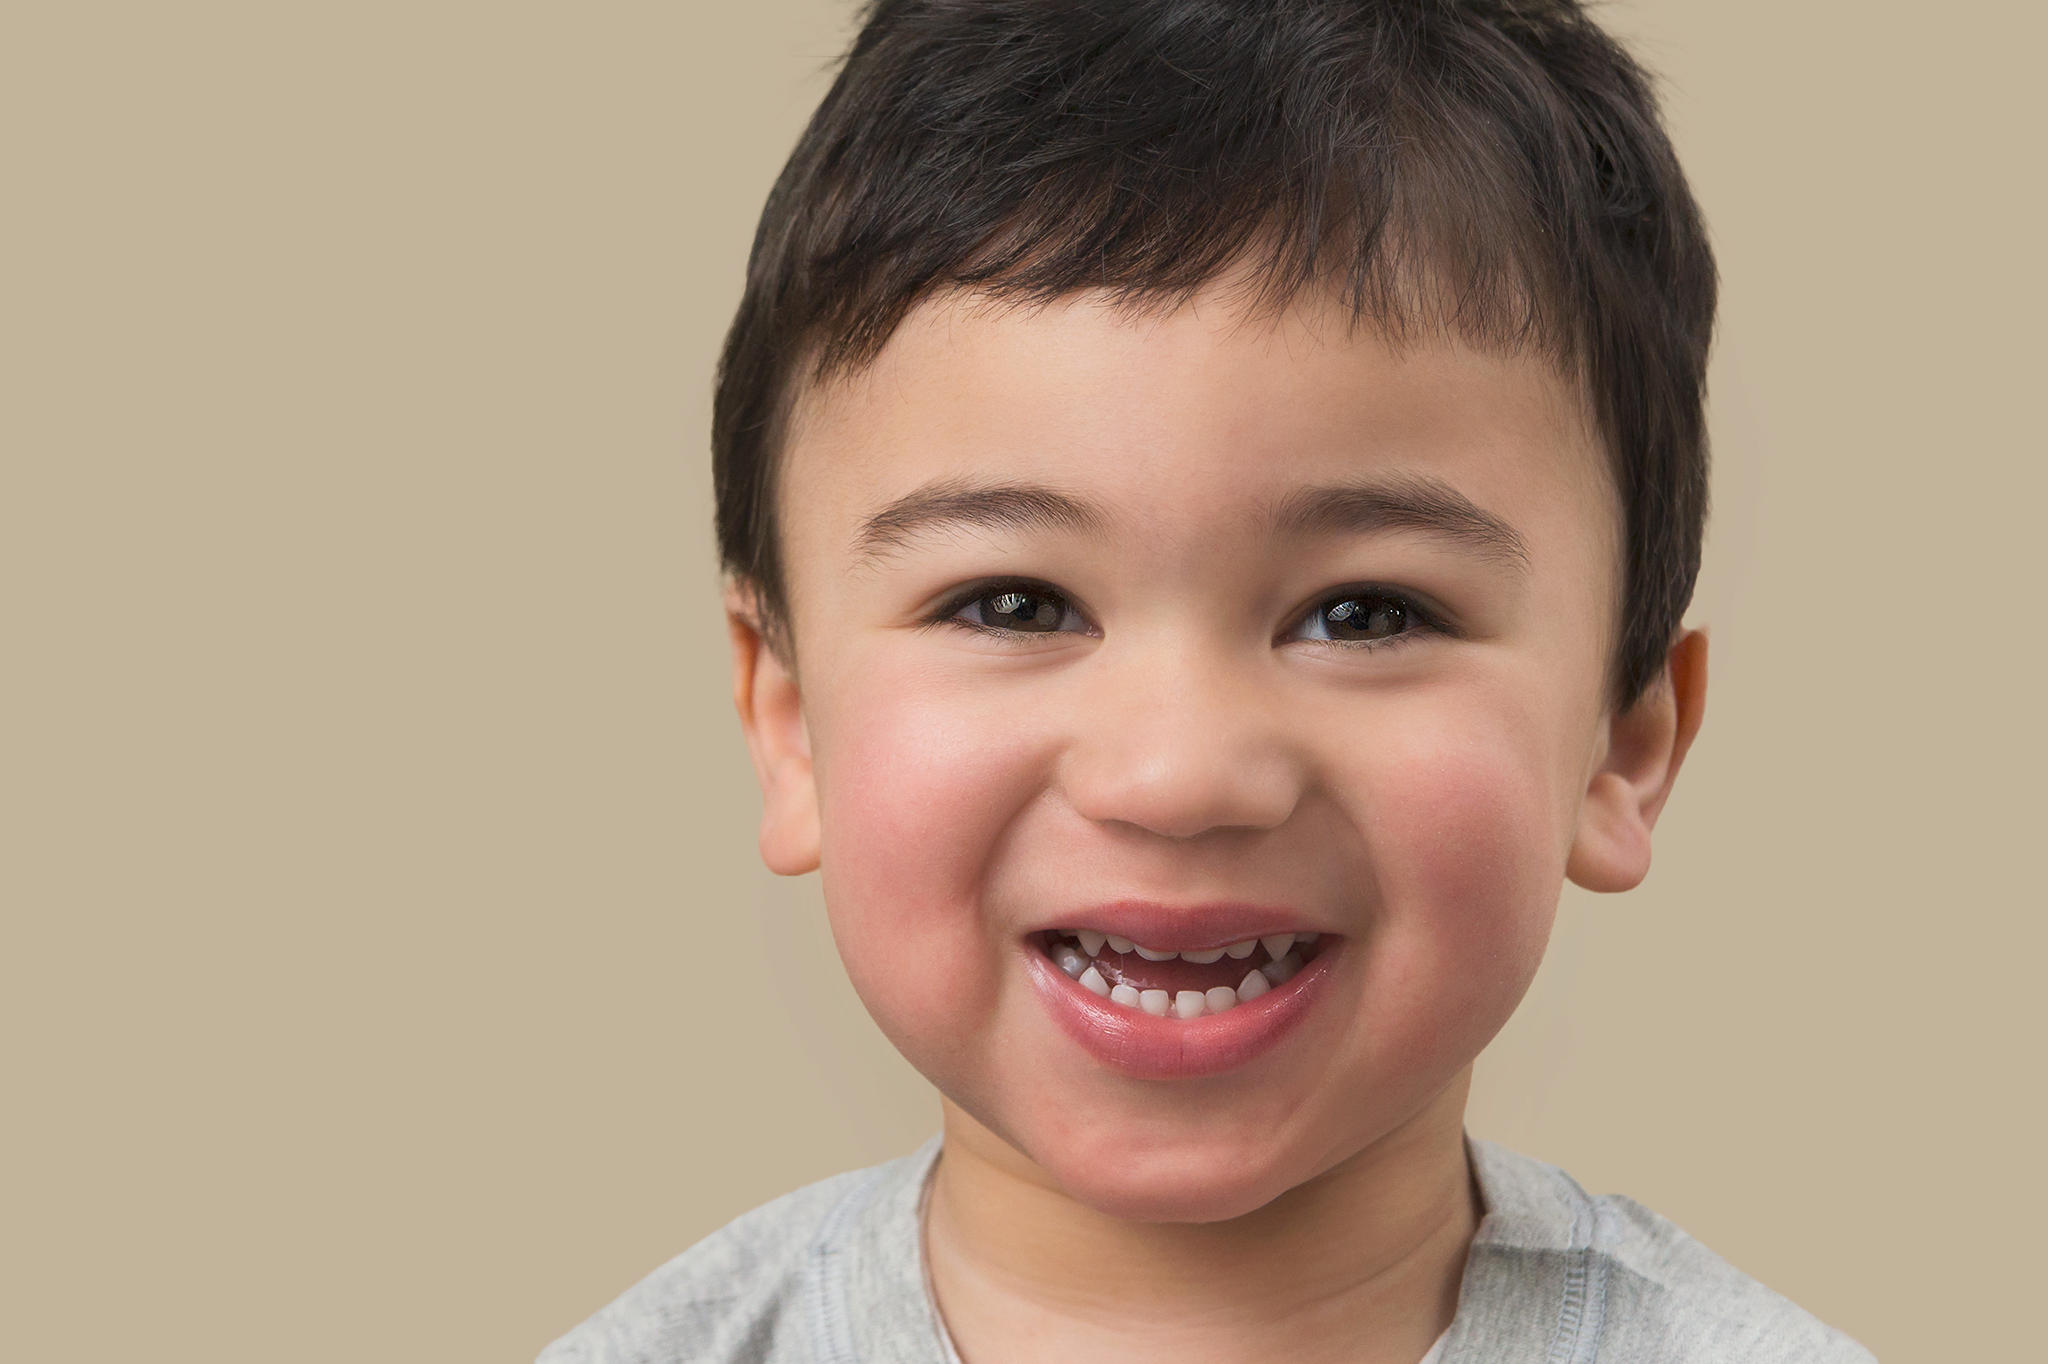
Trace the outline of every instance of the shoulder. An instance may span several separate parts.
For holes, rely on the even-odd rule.
[[[1623,1334],[1637,1338],[1647,1357],[1691,1361],[1755,1361],[1760,1364],[1872,1364],[1872,1355],[1850,1337],[1828,1326],[1786,1298],[1738,1270],[1668,1220],[1624,1196],[1594,1198],[1599,1234],[1595,1247],[1614,1262],[1609,1291],[1619,1311],[1615,1324]]]
[[[1874,1364],[1864,1347],[1731,1265],[1669,1221],[1626,1197],[1589,1195],[1560,1170],[1488,1143],[1470,1144],[1490,1213],[1477,1241],[1506,1251],[1528,1274],[1559,1277],[1565,1304],[1553,1339],[1573,1346],[1565,1357],[1623,1364]]]
[[[860,1196],[921,1158],[913,1156],[885,1165],[839,1175],[805,1187],[750,1211],[674,1258],[540,1353],[538,1364],[668,1364],[672,1361],[741,1364],[794,1364],[811,1359],[811,1332],[805,1313],[809,1261],[832,1221],[866,1200]]]

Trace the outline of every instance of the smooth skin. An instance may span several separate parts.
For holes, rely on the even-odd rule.
[[[777,873],[821,871],[835,938],[857,990],[885,1033],[943,1094],[946,1142],[927,1210],[926,1250],[939,1307],[966,1364],[1059,1359],[1415,1362],[1449,1322],[1478,1208],[1461,1136],[1472,1061],[1518,1004],[1540,962],[1564,878],[1601,891],[1632,888],[1649,870],[1651,832],[1704,711],[1706,640],[1685,632],[1646,698],[1616,714],[1608,687],[1618,591],[1619,509],[1582,396],[1540,356],[1492,353],[1443,339],[1397,346],[1311,299],[1276,316],[1250,311],[1222,286],[1170,311],[1132,312],[1087,295],[1028,310],[950,296],[920,306],[870,367],[800,395],[789,427],[779,505],[792,614],[786,643],[770,648],[746,584],[728,591],[737,703],[764,794],[761,853]],[[1304,1020],[1257,1060],[1217,1076],[1159,1082],[1117,1074],[1056,1027],[1025,973],[1030,933],[1118,899],[1283,906],[1336,943],[1329,986]],[[1422,514],[1299,516],[1303,506],[1420,506]]]

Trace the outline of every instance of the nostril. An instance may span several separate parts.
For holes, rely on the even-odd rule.
[[[1184,738],[1181,751],[1162,758],[1118,762],[1116,753],[1073,754],[1060,777],[1066,799],[1077,813],[1094,823],[1126,827],[1181,841],[1224,830],[1266,830],[1285,825],[1298,805],[1305,782],[1298,765],[1281,754],[1233,756],[1192,736]]]

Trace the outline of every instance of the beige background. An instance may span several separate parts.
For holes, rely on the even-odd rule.
[[[905,1150],[930,1130],[936,1105],[858,1010],[831,957],[813,884],[769,878],[752,852],[755,797],[725,700],[704,455],[709,374],[763,192],[821,88],[848,11],[824,0],[643,4],[13,4],[0,19],[0,725],[0,1048],[0,1295],[10,1359],[519,1360],[724,1219],[804,1181]],[[1651,1204],[1893,1361],[2033,1355],[2042,1193],[2041,495],[2040,6],[1642,0],[1606,12],[1669,79],[1671,120],[1718,240],[1727,296],[1715,381],[1719,511],[1696,617],[1715,629],[1714,701],[1644,890],[1621,900],[1567,899],[1554,952],[1523,1012],[1485,1059],[1471,1125]]]

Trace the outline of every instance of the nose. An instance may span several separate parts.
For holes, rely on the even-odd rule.
[[[1065,798],[1081,816],[1100,823],[1118,823],[1181,840],[1222,829],[1270,829],[1285,823],[1302,797],[1305,768],[1288,737],[1277,699],[1229,661],[1177,650],[1168,655],[1146,650],[1115,661],[1101,656],[1081,707],[1080,721],[1059,769]]]

